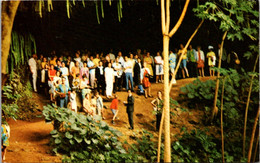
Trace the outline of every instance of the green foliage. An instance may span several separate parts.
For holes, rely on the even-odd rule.
[[[12,79],[13,75],[14,69],[18,69],[22,66],[26,64],[29,58],[32,54],[32,53],[36,53],[36,45],[34,37],[30,34],[25,34],[23,35],[18,33],[14,31],[12,31],[11,38],[11,42],[8,61],[9,64],[7,64],[7,73],[8,73],[12,74],[10,76]]]
[[[233,0],[222,0],[218,1],[214,0],[212,1],[208,1],[203,4],[198,5],[197,8],[192,9],[193,10],[198,18],[216,22],[220,23],[219,24],[219,29],[223,31],[228,31],[228,33],[227,38],[233,41],[236,39],[240,40],[244,40],[244,36],[248,36],[249,38],[253,40],[257,40],[258,38],[258,31],[259,25],[258,20],[259,12],[255,9],[257,4],[256,1]]]
[[[60,108],[54,105],[49,105],[44,107],[43,114],[48,121],[54,121],[54,125],[55,129],[51,133],[52,137],[51,140],[51,144],[55,153],[60,153],[64,154],[63,161],[76,162],[87,160],[90,162],[122,162],[127,160],[131,162],[143,160],[141,159],[143,158],[135,154],[129,153],[123,148],[123,144],[117,139],[121,134],[120,132],[110,127],[103,121],[102,121],[100,116],[90,117],[82,114],[78,114],[68,109],[64,108]]]
[[[226,79],[223,101],[223,117],[224,125],[223,123],[225,140],[225,149],[230,155],[232,152],[232,156],[225,156],[227,160],[236,161],[240,161],[245,158],[241,158],[242,147],[236,144],[242,144],[240,139],[242,136],[243,123],[244,111],[250,84],[251,77],[252,75],[256,76],[253,82],[253,87],[249,109],[252,113],[258,108],[259,100],[259,83],[258,79],[259,73],[245,72],[242,68],[242,72],[239,74],[236,70],[232,69],[227,70],[222,68],[220,69],[215,68],[216,71],[220,71],[221,75],[220,83],[220,87],[222,86],[224,76]],[[215,81],[209,80],[205,82],[201,82],[200,80],[195,80],[194,82],[185,86],[180,89],[185,94],[179,95],[188,100],[189,108],[195,108],[196,105],[199,109],[204,109],[206,118],[211,113],[212,109],[215,87]],[[220,126],[219,116],[214,122],[216,126]],[[220,108],[220,96],[218,96],[217,107]],[[249,119],[253,119],[255,115],[250,115]],[[221,89],[218,94],[221,94]]]

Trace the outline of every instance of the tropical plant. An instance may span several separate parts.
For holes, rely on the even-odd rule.
[[[120,132],[107,125],[108,124],[100,119],[103,119],[99,116],[90,117],[82,114],[78,114],[66,108],[60,108],[54,105],[48,105],[44,107],[43,114],[46,120],[50,121],[54,121],[55,129],[51,133],[52,137],[51,140],[51,144],[55,153],[63,153],[63,160],[67,162],[68,161],[76,162],[81,161],[88,160],[88,162],[98,162],[102,161],[107,162],[129,162],[144,161],[144,158],[137,154],[133,154],[129,153],[124,149],[123,144],[118,140],[118,136],[122,135]]]

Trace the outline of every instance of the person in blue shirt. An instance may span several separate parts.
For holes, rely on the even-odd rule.
[[[176,64],[177,55],[171,51],[170,50],[169,61],[170,71],[173,78],[173,74],[175,70]],[[174,79],[173,82],[173,84],[176,84],[176,79]]]
[[[57,94],[59,95],[60,103],[60,107],[65,107],[63,106],[67,107],[68,101],[68,96],[69,92],[71,89],[66,83],[66,78],[64,77],[62,77],[62,83],[58,85],[58,87],[56,89]]]

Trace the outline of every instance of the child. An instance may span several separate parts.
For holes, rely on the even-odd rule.
[[[77,89],[79,89],[80,83],[80,74],[79,73],[75,75],[77,76],[73,79],[72,85],[72,88]]]
[[[115,121],[114,123],[116,116],[117,118],[118,112],[118,102],[117,95],[115,95],[113,100],[112,101],[111,106],[110,104],[110,108],[112,112],[114,115],[112,120],[112,124],[115,124]]]
[[[77,114],[77,108],[76,97],[76,93],[75,89],[72,89],[72,91],[70,95],[71,109],[75,111]]]
[[[1,126],[1,131],[2,147],[2,160],[5,160],[6,150],[7,150],[7,146],[9,146],[10,130],[10,128],[8,124],[3,122]],[[2,120],[4,121],[4,119],[2,116]]]
[[[100,117],[101,115],[103,120],[105,119],[103,115],[103,100],[101,96],[100,96],[98,91],[95,92],[96,98],[97,99],[96,102],[97,113]]]
[[[93,112],[93,116],[96,115],[96,109],[97,101],[96,96],[93,95],[90,102],[90,105]]]

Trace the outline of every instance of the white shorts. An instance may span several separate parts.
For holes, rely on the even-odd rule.
[[[157,63],[156,68],[156,75],[163,75],[164,74],[163,69],[163,65],[158,65]]]

